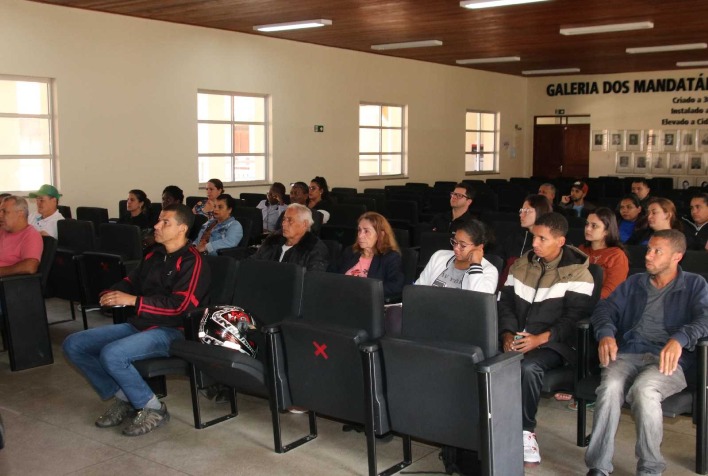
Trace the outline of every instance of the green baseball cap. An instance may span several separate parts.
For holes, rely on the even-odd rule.
[[[62,196],[57,189],[53,186],[48,184],[43,184],[37,192],[28,193],[30,198],[36,198],[40,196],[48,196],[59,199]]]

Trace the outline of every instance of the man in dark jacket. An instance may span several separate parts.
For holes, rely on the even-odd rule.
[[[541,458],[535,435],[536,414],[545,372],[575,361],[574,339],[576,322],[590,315],[592,304],[593,278],[589,272],[587,256],[572,246],[565,244],[565,236],[568,230],[568,221],[559,213],[548,213],[537,218],[533,227],[533,249],[514,262],[501,292],[498,304],[499,330],[504,352],[516,351],[524,353],[521,370],[524,459],[525,464],[540,464]]]
[[[607,475],[613,471],[614,440],[622,407],[625,401],[630,404],[635,423],[637,436],[636,453],[638,457],[636,475],[659,474],[665,471],[666,465],[660,451],[663,434],[661,401],[687,387],[684,371],[694,365],[696,358],[694,348],[700,338],[708,336],[708,285],[702,276],[682,271],[678,264],[687,250],[684,234],[676,230],[662,230],[654,233],[648,244],[645,260],[647,273],[635,274],[619,285],[609,297],[598,304],[591,319],[598,345],[598,355],[603,368],[601,383],[596,392],[597,396],[592,435],[585,459],[591,476]]]
[[[100,429],[121,425],[128,417],[133,419],[122,431],[125,436],[137,436],[147,433],[170,420],[166,405],[160,402],[132,364],[137,360],[169,356],[170,343],[184,337],[181,330],[183,314],[197,307],[207,293],[209,282],[209,272],[198,251],[190,245],[187,235],[195,217],[185,205],[168,205],[161,213],[155,228],[155,240],[159,246],[145,256],[139,267],[128,276],[101,295],[100,304],[107,307],[126,306],[134,308],[135,312],[126,323],[99,327],[69,335],[63,345],[64,354],[85,376],[103,400],[115,397],[115,401],[95,423]]]
[[[706,249],[706,243],[708,240],[708,193],[700,193],[691,198],[690,205],[691,220],[685,216],[682,220],[687,243],[687,249],[694,250],[702,250]]]
[[[297,203],[289,205],[283,216],[282,225],[282,231],[271,234],[250,259],[275,261],[293,263],[306,267],[308,271],[316,270],[321,271],[326,271],[329,261],[329,252],[327,246],[316,236],[310,230],[313,223],[312,212],[308,207]]]
[[[435,215],[431,221],[432,231],[454,234],[460,224],[474,217],[469,209],[474,200],[475,192],[472,186],[466,183],[458,183],[450,194],[450,203],[451,209],[449,212],[445,212]]]

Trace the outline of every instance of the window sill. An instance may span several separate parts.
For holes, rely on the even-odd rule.
[[[360,176],[358,181],[363,181],[392,180],[396,180],[409,179],[409,176],[405,175],[382,175],[380,176]]]

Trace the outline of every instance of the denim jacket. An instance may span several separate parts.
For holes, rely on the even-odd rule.
[[[234,217],[230,217],[222,223],[217,223],[211,231],[211,235],[205,249],[209,255],[217,255],[217,251],[221,249],[236,247],[240,242],[243,236],[243,230],[241,225]],[[198,245],[204,233],[207,229],[216,219],[208,220],[202,227],[194,243],[195,246]]]
[[[665,296],[664,307],[664,324],[668,334],[682,345],[688,352],[683,352],[680,359],[680,365],[685,370],[691,366],[695,360],[694,348],[700,338],[708,336],[708,284],[702,276],[684,271],[679,267],[674,288]],[[640,353],[652,351],[652,344],[647,342],[643,346],[639,341],[634,330],[641,319],[648,298],[649,274],[642,273],[629,276],[627,280],[618,286],[608,298],[599,302],[592,315],[591,320],[598,341],[603,337],[613,337],[617,339],[619,351],[623,353]],[[658,354],[662,346],[654,346],[654,352]]]

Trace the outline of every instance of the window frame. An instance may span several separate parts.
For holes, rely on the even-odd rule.
[[[358,173],[358,177],[360,181],[380,180],[403,179],[408,178],[407,142],[408,132],[408,106],[399,104],[365,101],[360,101],[357,110],[359,119],[358,124],[359,140],[361,136],[362,129],[371,129],[380,131],[379,136],[379,145],[378,152],[364,152],[358,147],[357,163]],[[386,127],[382,125],[376,126],[365,126],[361,124],[361,106],[396,107],[401,109],[401,127]],[[400,130],[401,134],[401,152],[384,154],[382,150],[383,130]],[[400,168],[401,172],[397,174],[381,174],[382,162],[381,155],[400,155]],[[378,156],[378,164],[379,172],[375,175],[361,175],[361,155]]]
[[[231,161],[231,178],[234,178],[234,172],[237,157],[263,156],[263,163],[264,175],[263,179],[236,181],[238,180],[222,180],[225,188],[252,186],[260,186],[270,184],[272,172],[272,151],[271,108],[271,95],[262,93],[250,93],[203,89],[197,89],[197,98],[202,94],[228,96],[231,101],[231,115],[230,120],[210,120],[200,119],[197,110],[197,169],[199,189],[206,189],[207,181],[199,181],[199,161],[201,157],[228,157]],[[230,153],[199,153],[198,130],[200,124],[214,124],[229,125],[232,135],[230,143],[231,147]],[[264,127],[264,151],[260,153],[242,153],[234,151],[235,140],[233,135],[236,125],[258,125]],[[235,121],[234,97],[260,98],[264,100],[263,122],[243,121]]]
[[[58,186],[57,177],[56,148],[57,127],[55,109],[55,80],[51,78],[4,74],[0,74],[0,80],[7,81],[41,83],[46,85],[47,95],[47,114],[4,113],[0,111],[0,118],[25,119],[46,119],[48,122],[48,154],[33,154],[27,155],[5,154],[0,154],[0,160],[49,160],[49,178],[51,185]],[[20,196],[24,196],[38,188],[33,187],[28,190],[4,190],[4,192]]]
[[[466,109],[465,114],[465,142],[464,163],[465,175],[481,175],[500,174],[500,159],[499,155],[500,151],[500,112],[496,111],[470,109]],[[467,144],[467,133],[486,134],[492,133],[494,146],[493,151],[485,151],[481,154],[483,159],[487,157],[491,156],[494,164],[492,170],[468,170],[467,165],[467,157],[473,155],[471,148],[471,144]],[[482,126],[481,114],[490,114],[494,115],[494,130],[483,129]],[[480,116],[478,121],[479,129],[467,129],[467,122],[468,114],[479,114]],[[478,145],[482,142],[478,140]],[[479,155],[479,151],[476,153]]]

